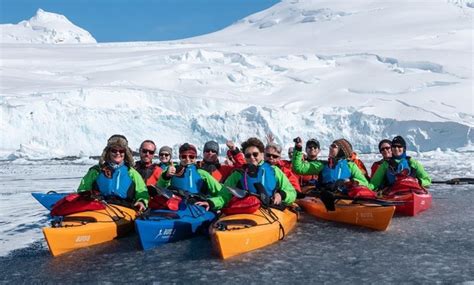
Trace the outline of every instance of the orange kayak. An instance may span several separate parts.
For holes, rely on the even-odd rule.
[[[211,225],[210,232],[213,248],[223,260],[234,256],[261,248],[283,239],[295,226],[298,219],[298,215],[295,211],[288,209],[282,211],[272,208],[270,213],[265,209],[260,209],[252,214],[239,214],[222,217]]]
[[[381,231],[386,230],[390,223],[395,211],[395,206],[384,206],[372,204],[353,204],[351,200],[338,200],[335,205],[335,211],[327,211],[323,203],[320,199],[312,197],[305,197],[307,198],[297,200],[297,204],[308,213],[313,216],[326,220],[338,222],[365,227]]]
[[[51,227],[44,227],[43,232],[48,244],[49,250],[54,257],[64,253],[81,248],[103,243],[124,235],[131,231],[134,227],[133,223],[136,217],[136,210],[125,207],[116,205],[108,204],[104,210],[89,211],[71,214],[66,216],[58,223]]]

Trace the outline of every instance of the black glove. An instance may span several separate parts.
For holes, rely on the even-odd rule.
[[[300,151],[302,151],[302,139],[299,137],[297,137],[293,140],[295,144],[294,149]]]

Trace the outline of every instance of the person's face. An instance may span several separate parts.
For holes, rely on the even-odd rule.
[[[110,161],[117,164],[121,164],[124,160],[125,154],[125,149],[120,147],[111,147],[109,151],[109,155]]]
[[[147,164],[152,162],[152,160],[154,156],[156,149],[154,144],[147,142],[143,144],[141,149],[140,150],[140,155],[141,161]]]
[[[159,158],[160,162],[164,163],[168,163],[171,159],[171,154],[167,152],[163,151],[159,153]]]
[[[391,146],[392,154],[392,155],[397,156],[399,156],[403,154],[403,150],[404,150],[402,146],[400,145],[393,145]]]
[[[188,154],[180,154],[180,164],[184,166],[188,165],[193,164],[196,162],[196,156],[195,154],[191,154],[187,153]]]
[[[314,144],[309,144],[306,148],[306,152],[309,158],[312,159],[316,159],[320,151],[320,149]]]
[[[275,148],[271,147],[265,150],[265,161],[273,165],[277,164],[281,157],[281,155],[277,152]]]
[[[214,162],[218,160],[217,152],[213,150],[207,149],[205,149],[203,153],[203,160],[207,162]]]
[[[388,159],[392,157],[392,152],[391,145],[387,143],[383,143],[380,148],[380,150],[379,150],[383,157],[383,159]]]
[[[339,151],[339,147],[336,144],[332,143],[329,148],[329,157],[335,158],[337,155]]]
[[[246,161],[248,164],[252,164],[256,166],[263,160],[263,153],[259,151],[259,149],[258,148],[254,146],[249,146],[245,151],[245,155]]]

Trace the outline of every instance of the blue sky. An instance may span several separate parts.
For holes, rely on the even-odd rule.
[[[91,33],[98,42],[137,41],[151,41],[180,39],[208,33],[219,30],[246,16],[270,7],[280,1],[277,0],[132,0],[0,0],[0,24],[15,23],[31,18],[35,14],[37,9],[41,8],[46,11],[65,15],[70,21]]]

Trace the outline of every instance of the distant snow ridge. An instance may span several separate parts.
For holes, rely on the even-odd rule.
[[[47,12],[39,8],[37,12],[30,20],[21,22],[17,24],[8,24],[0,25],[0,32],[1,34],[0,43],[32,43],[55,44],[65,44],[88,43],[97,43],[90,33],[70,22],[65,16],[53,13]]]

